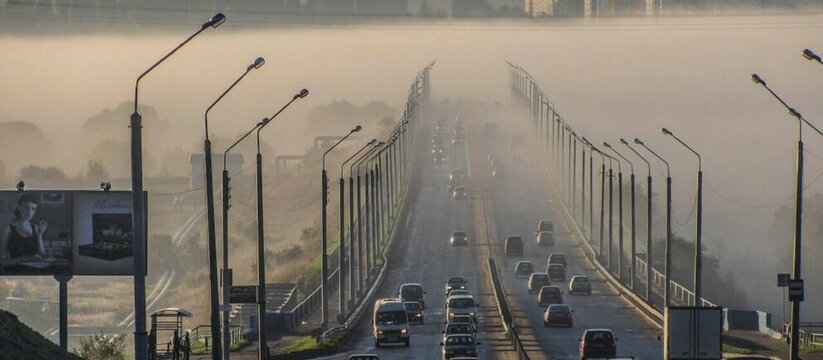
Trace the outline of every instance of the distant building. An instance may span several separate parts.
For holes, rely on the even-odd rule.
[[[203,153],[194,153],[189,155],[190,175],[190,189],[205,188],[205,158]],[[242,171],[244,162],[242,154],[233,153],[229,153],[227,160],[226,167],[230,175]],[[214,183],[217,184],[222,180],[223,160],[223,153],[216,153],[212,155],[212,166]]]
[[[554,12],[555,0],[525,0],[524,11],[530,16],[534,17],[538,17],[553,16]]]

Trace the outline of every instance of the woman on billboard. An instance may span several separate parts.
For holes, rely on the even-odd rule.
[[[47,257],[43,242],[43,235],[47,228],[47,222],[41,219],[34,224],[34,218],[39,204],[35,194],[23,194],[18,198],[17,205],[14,211],[14,218],[9,225],[0,229],[0,268],[5,269],[11,268],[26,262],[42,261]]]

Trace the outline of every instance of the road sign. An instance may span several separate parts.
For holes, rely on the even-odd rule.
[[[777,276],[777,286],[780,287],[788,287],[789,285],[790,278],[790,274],[786,273],[778,273]]]
[[[236,304],[251,303],[257,303],[257,286],[232,286],[230,289],[230,295],[229,297],[230,303]]]
[[[803,279],[793,279],[789,281],[789,302],[800,302],[804,301],[804,292]]]

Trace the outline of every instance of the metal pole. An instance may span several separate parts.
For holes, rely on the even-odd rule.
[[[631,180],[632,186],[632,257],[630,266],[631,280],[631,284],[632,290],[635,290],[634,283],[636,275],[635,276],[634,265],[637,260],[637,218],[634,205],[635,200],[634,193],[634,172],[632,172]]]
[[[359,171],[359,165],[358,168],[358,173],[356,178],[357,196],[357,230],[358,252],[358,296],[361,296],[361,289],[365,286],[366,280],[365,271],[367,268],[367,256],[364,251],[364,243],[362,225],[361,211],[363,210],[361,202],[362,197],[361,192],[361,177]]]
[[[589,181],[589,191],[590,195],[589,200],[589,241],[591,245],[593,242],[593,230],[594,200],[594,192],[593,163],[594,163],[593,158],[594,148],[589,153],[589,168],[590,172]]]
[[[672,181],[670,176],[667,176],[667,231],[666,244],[665,267],[665,306],[669,307],[671,303],[671,262],[672,228]]]
[[[72,279],[72,275],[63,274],[53,276],[59,283],[59,341],[60,355],[62,360],[69,360],[68,345],[68,292],[67,287],[68,281]]]
[[[581,165],[581,225],[580,223],[581,228],[585,227],[586,200],[585,181],[586,177],[585,176],[586,163],[585,152],[586,150],[584,145],[581,149],[582,149],[581,160],[582,164]]]
[[[364,178],[364,182],[365,200],[364,198],[365,213],[363,225],[365,229],[366,264],[366,275],[365,280],[367,285],[371,280],[371,270],[373,266],[373,258],[372,253],[373,247],[370,228],[370,214],[372,210],[371,205],[370,172],[366,169]]]
[[[339,304],[338,323],[342,324],[345,316],[345,288],[345,257],[344,231],[345,223],[345,191],[344,193],[345,183],[342,176],[339,180],[339,231],[338,266],[338,288],[339,294],[338,298]]]
[[[567,167],[566,180],[567,202],[573,211],[574,205],[574,195],[572,189],[573,183],[572,178],[573,174],[572,169],[572,132],[571,128],[567,128],[568,132],[568,148],[566,156]]]
[[[609,228],[608,243],[608,247],[607,268],[611,271],[613,271],[612,263],[613,251],[613,171],[611,162],[610,158],[610,164],[608,178],[609,176]]]
[[[220,318],[218,292],[218,284],[217,273],[215,216],[214,205],[214,192],[212,170],[211,142],[207,137],[204,143],[204,147],[206,171],[206,193],[207,197],[206,202],[208,226],[208,251],[210,288],[211,330],[213,339],[212,356],[215,359],[219,359],[222,355],[221,347]]]
[[[321,295],[322,299],[321,320],[321,329],[325,330],[328,324],[328,289],[327,285],[328,279],[327,236],[327,215],[328,189],[328,182],[327,173],[324,168],[321,173],[321,187],[322,191],[321,200],[322,206],[321,227],[322,231],[321,252]]]
[[[570,134],[570,145],[572,145],[572,149],[571,154],[572,158],[571,165],[571,190],[572,220],[576,212],[576,165],[576,146],[577,142],[576,138],[571,138],[571,136],[575,133],[571,132]]]
[[[257,190],[257,233],[258,239],[257,243],[258,271],[258,336],[259,340],[258,355],[259,360],[268,360],[268,353],[266,319],[266,307],[265,268],[265,240],[264,236],[263,197],[262,157],[259,151],[259,129],[257,135],[258,143],[258,153],[256,154]]]
[[[601,196],[600,219],[599,254],[603,261],[604,245],[604,227],[605,213],[604,209],[605,203],[605,158],[603,158],[601,168]]]
[[[703,174],[702,169],[698,171],[697,208],[697,230],[695,246],[695,259],[694,280],[695,306],[702,306],[702,239],[702,198]]]
[[[376,173],[373,165],[371,171],[371,185],[372,203],[371,201],[372,209],[372,216],[371,220],[372,234],[372,240],[375,247],[374,250],[375,264],[379,257],[382,250],[381,249],[380,237],[377,230],[377,224],[379,213],[378,205],[377,200]]]
[[[229,331],[230,321],[229,317],[230,303],[231,271],[228,266],[228,225],[229,227],[228,215],[230,196],[230,188],[229,184],[230,180],[228,170],[224,168],[222,172],[222,215],[223,219],[222,230],[222,287],[223,307],[222,311],[223,323],[223,360],[230,360],[230,344]],[[224,162],[226,155],[224,153]]]
[[[146,328],[146,293],[145,280],[146,274],[145,261],[146,255],[145,248],[146,244],[145,229],[145,207],[143,195],[142,154],[142,116],[135,110],[130,119],[131,137],[131,159],[132,193],[133,210],[132,219],[133,225],[132,229],[134,242],[133,246],[134,256],[134,293],[135,327],[134,331],[135,347],[135,360],[146,360],[148,353],[148,342]],[[135,108],[137,103],[135,95]]]
[[[134,348],[136,360],[145,360],[148,355],[148,342],[146,328],[146,290],[145,286],[146,268],[145,205],[143,192],[142,153],[142,117],[138,112],[138,90],[141,79],[203,31],[211,27],[215,28],[225,22],[225,16],[219,13],[203,24],[200,29],[194,33],[137,77],[135,84],[134,99],[134,110],[130,117],[131,139],[130,159],[131,163],[131,177],[133,210],[132,219],[134,265],[134,307],[135,311],[134,330]]]
[[[348,268],[349,276],[349,281],[350,289],[349,287],[350,306],[353,306],[355,300],[356,290],[356,284],[360,281],[357,277],[355,263],[359,263],[359,258],[355,256],[355,242],[354,217],[355,219],[354,210],[354,182],[350,173],[349,182],[349,270]]]
[[[624,241],[623,214],[623,197],[622,176],[622,172],[619,168],[618,175],[618,217],[619,227],[618,225],[619,235],[618,255],[617,259],[618,273],[618,278],[622,283],[623,279],[623,263],[624,245]]]
[[[653,243],[652,224],[652,178],[650,174],[647,178],[647,231],[646,262],[647,266],[646,273],[646,299],[649,304],[653,303],[652,295],[653,285],[653,254],[652,247]]]
[[[796,187],[796,204],[795,225],[792,280],[798,280],[802,279],[801,272],[801,263],[802,249],[801,245],[802,233],[802,210],[804,158],[803,151],[803,143],[802,138],[798,141]],[[791,324],[790,328],[791,332],[790,345],[790,359],[793,360],[799,359],[799,334],[800,312],[800,302],[796,301],[791,301]]]

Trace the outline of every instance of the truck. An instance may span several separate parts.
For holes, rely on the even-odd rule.
[[[721,360],[722,354],[723,309],[719,307],[671,306],[666,308],[664,320],[664,355],[666,360],[675,360],[698,359],[705,360],[714,359]]]

